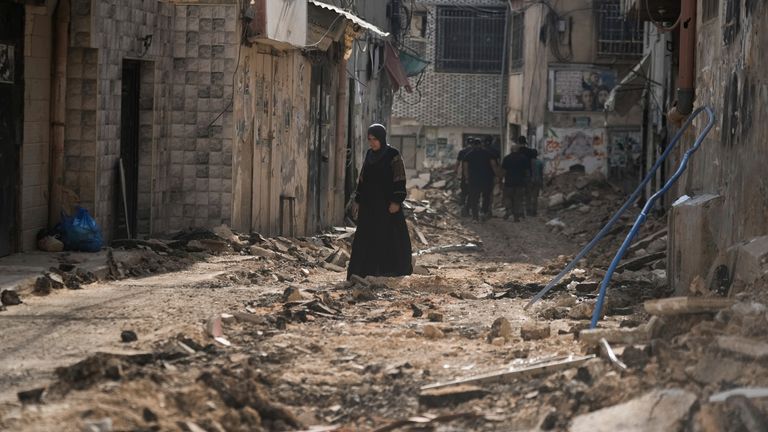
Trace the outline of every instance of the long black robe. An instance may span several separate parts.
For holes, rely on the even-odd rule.
[[[357,228],[353,243],[347,278],[356,275],[361,277],[372,276],[397,276],[410,275],[412,271],[411,244],[408,230],[402,208],[392,215],[388,209],[390,203],[402,204],[406,197],[405,185],[406,181],[405,170],[402,159],[398,150],[389,146],[385,146],[380,149],[385,153],[378,155],[367,155],[358,183],[355,199],[359,206]]]

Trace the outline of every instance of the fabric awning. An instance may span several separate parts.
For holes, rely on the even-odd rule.
[[[366,21],[350,12],[333,5],[321,2],[317,0],[308,0],[312,5],[335,12],[362,28],[371,32],[383,38],[388,37],[389,33],[383,31],[374,25]]]
[[[645,86],[645,82],[647,78],[650,61],[650,54],[646,54],[618,84],[612,89],[604,106],[605,111],[616,111],[621,114],[626,114],[637,101]]]

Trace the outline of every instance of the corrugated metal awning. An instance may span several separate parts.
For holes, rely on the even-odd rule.
[[[646,54],[630,71],[611,91],[608,98],[603,107],[605,111],[612,111],[616,110],[620,113],[624,113],[628,111],[629,107],[637,102],[639,93],[644,89],[644,82],[647,81],[647,72],[650,62],[650,54]],[[642,81],[643,85],[636,85],[632,85],[637,81]]]
[[[309,3],[321,8],[333,11],[359,26],[381,37],[385,37],[389,36],[389,33],[383,31],[374,25],[366,21],[350,12],[333,5],[321,2],[317,0],[308,0]]]

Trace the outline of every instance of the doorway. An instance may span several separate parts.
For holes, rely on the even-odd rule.
[[[19,187],[21,183],[19,167],[20,151],[22,144],[24,97],[23,68],[24,5],[12,3],[0,3],[0,102],[0,163],[0,256],[10,255],[18,250],[19,194]]]
[[[123,60],[121,95],[120,148],[120,156],[117,169],[117,194],[115,226],[114,238],[128,238],[135,237],[137,232],[137,221],[139,178],[139,149],[140,79],[141,67],[139,61],[131,60]]]

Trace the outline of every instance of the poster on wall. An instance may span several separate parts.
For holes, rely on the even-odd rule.
[[[543,144],[542,159],[545,165],[545,171],[547,175],[556,175],[575,170],[583,171],[589,174],[596,172],[601,172],[605,175],[606,165],[605,161],[607,151],[604,138],[605,129],[551,128]]]
[[[617,71],[609,69],[603,69],[586,66],[582,68],[556,69],[550,69],[550,111],[602,111],[612,89],[617,85]]]
[[[0,83],[14,84],[14,45],[4,44],[0,44]]]

